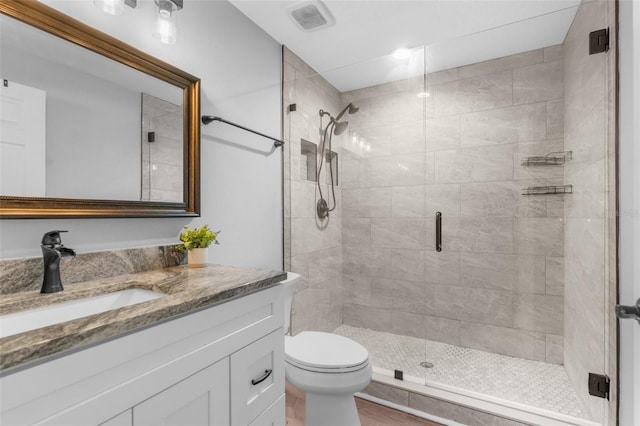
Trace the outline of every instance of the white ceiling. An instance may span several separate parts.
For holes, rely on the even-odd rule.
[[[400,79],[422,71],[422,63],[425,51],[427,72],[431,72],[474,63],[562,43],[577,10],[580,0],[327,0],[323,2],[336,20],[335,25],[309,33],[300,29],[289,16],[287,9],[301,0],[229,0],[243,13],[280,43],[285,45],[321,74],[341,92]],[[390,54],[398,48],[416,48],[421,46],[411,58],[399,62]]]

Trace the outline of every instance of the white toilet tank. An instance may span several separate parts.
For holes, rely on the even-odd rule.
[[[291,312],[293,300],[294,289],[301,275],[291,272],[287,272],[287,279],[281,282],[281,283],[285,288],[284,292],[285,296],[284,303],[285,313],[284,311],[285,324],[284,328],[285,330],[285,334],[289,334],[290,330],[291,320]]]

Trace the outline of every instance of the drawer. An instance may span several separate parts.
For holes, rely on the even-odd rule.
[[[231,424],[236,425],[248,425],[284,394],[284,330],[280,328],[270,334],[256,341],[231,355],[230,359],[231,379]]]
[[[286,416],[285,399],[285,395],[283,394],[270,406],[252,422],[249,426],[281,426],[286,424]]]

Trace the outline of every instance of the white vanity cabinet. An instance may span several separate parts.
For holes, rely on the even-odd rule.
[[[223,425],[230,424],[229,399],[228,391],[229,385],[229,365],[228,358],[225,358],[163,391],[132,408],[132,424],[136,426],[156,426],[160,425],[173,426],[191,425],[196,426]]]
[[[284,392],[284,366],[283,297],[280,285],[158,324],[151,324],[148,328],[6,375],[0,379],[0,425],[40,424],[53,425],[157,426],[162,425],[280,425],[285,423]]]

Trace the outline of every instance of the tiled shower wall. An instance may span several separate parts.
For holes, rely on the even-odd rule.
[[[350,139],[343,144],[342,181],[343,226],[342,231],[343,255],[344,324],[418,337],[515,356],[555,363],[563,363],[564,200],[562,195],[523,196],[523,187],[563,184],[563,167],[522,167],[521,158],[563,150],[563,48],[556,46],[426,75],[422,77],[344,93],[342,103],[353,102],[362,109],[351,118]],[[443,213],[443,252],[435,252],[435,211]],[[420,98],[415,95],[426,90],[431,96]]]
[[[608,53],[588,55],[588,33],[608,26],[615,35],[615,3],[608,1],[582,1],[565,41],[565,147],[575,152],[574,160],[565,167],[565,180],[574,184],[574,194],[566,198],[565,224],[566,228],[565,313],[565,360],[566,370],[587,413],[597,422],[606,424],[607,413],[615,423],[616,374],[615,319],[610,318],[616,298],[615,199],[615,132],[615,38],[611,39],[612,46]],[[587,380],[589,372],[611,376],[612,402],[588,395]],[[612,342],[607,352],[604,346]]]
[[[301,151],[301,139],[318,146],[320,137],[320,109],[331,112],[335,117],[341,107],[339,92],[287,48],[283,49],[284,72],[284,153],[285,269],[301,274],[301,282],[296,289],[293,306],[292,330],[294,334],[304,330],[330,331],[342,324],[342,276],[341,272],[342,220],[341,186],[336,187],[337,208],[324,220],[317,219],[315,212],[317,190],[315,181],[306,179],[314,174],[303,161],[307,158]],[[332,204],[326,177],[327,168],[323,167],[320,178],[324,197]],[[332,150],[337,153],[341,162],[341,137],[333,137]],[[295,111],[290,111],[290,104],[295,104]]]
[[[142,180],[141,201],[168,201],[179,202],[183,201],[183,141],[182,127],[183,113],[182,106],[173,104],[164,100],[142,93]],[[155,142],[148,142],[148,132],[155,132]]]

